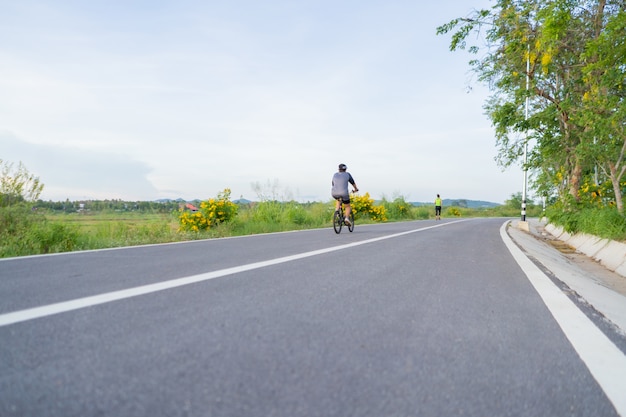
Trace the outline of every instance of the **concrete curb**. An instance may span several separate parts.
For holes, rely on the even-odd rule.
[[[608,269],[626,278],[626,244],[621,242],[613,241],[582,233],[571,235],[563,230],[563,228],[546,223],[545,230],[556,238],[566,243],[574,248],[578,251],[597,261]]]

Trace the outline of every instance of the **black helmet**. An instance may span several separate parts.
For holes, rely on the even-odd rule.
[[[345,171],[347,170],[347,166],[344,164],[339,164],[338,169],[341,171]]]

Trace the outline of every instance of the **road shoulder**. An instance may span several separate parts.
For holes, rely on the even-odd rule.
[[[543,223],[536,219],[531,219],[528,223],[528,232],[519,227],[519,221],[510,221],[507,233],[528,257],[539,263],[556,278],[567,286],[617,328],[622,335],[626,337],[626,279],[620,275],[607,269],[591,258],[579,252],[543,231]]]

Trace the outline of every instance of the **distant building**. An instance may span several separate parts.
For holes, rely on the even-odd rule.
[[[198,208],[194,206],[194,205],[190,203],[186,203],[185,206],[185,208],[189,209],[190,211],[194,212],[198,211]]]

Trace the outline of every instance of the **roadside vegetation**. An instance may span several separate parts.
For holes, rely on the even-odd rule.
[[[46,202],[38,199],[44,185],[20,164],[17,168],[0,160],[3,174],[0,184],[0,257],[10,257],[182,241],[265,233],[331,227],[335,201],[302,203],[278,200],[285,197],[273,192],[266,193],[264,187],[256,187],[259,201],[240,203],[231,202],[230,190],[226,189],[209,199],[190,203],[178,201],[148,202],[131,202],[118,200]],[[401,196],[375,201],[366,193],[352,196],[353,207],[358,224],[433,219],[434,206],[414,206]],[[444,207],[443,217],[519,217],[522,196],[516,194],[502,206],[476,209],[465,207],[463,199],[453,206]],[[541,215],[541,207],[530,204],[529,215]]]

